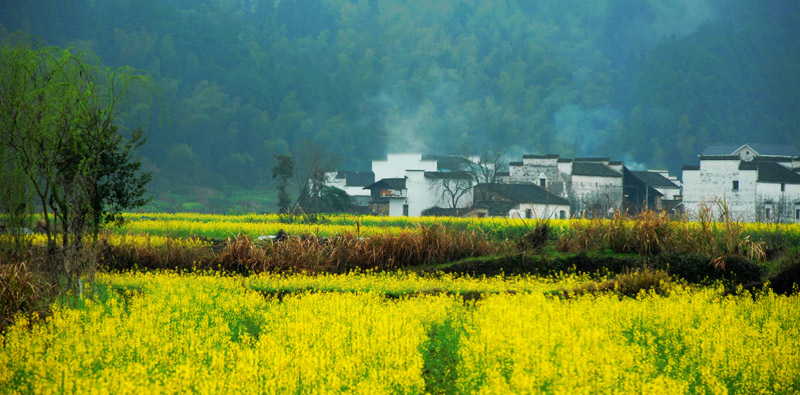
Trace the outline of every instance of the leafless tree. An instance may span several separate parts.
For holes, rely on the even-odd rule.
[[[294,175],[292,179],[292,186],[296,193],[296,198],[294,202],[291,206],[290,212],[307,209],[316,213],[322,190],[328,181],[326,173],[336,170],[341,163],[341,160],[333,154],[327,151],[321,146],[307,140],[303,140],[298,145],[293,156],[294,158]],[[311,207],[300,207],[306,205]]]
[[[470,192],[474,186],[472,175],[467,172],[453,172],[450,174],[440,174],[436,183],[437,192],[450,208],[458,208],[458,205],[462,198]]]
[[[508,172],[508,164],[504,161],[503,157],[505,153],[501,148],[495,148],[483,147],[480,153],[477,157],[477,161],[470,161],[470,166],[467,170],[474,182],[474,185],[483,184],[494,184],[503,183],[499,173]],[[476,202],[490,203],[494,195],[487,193],[488,189],[476,189],[477,195],[473,197]],[[468,149],[465,145],[462,150],[464,156],[470,158]]]

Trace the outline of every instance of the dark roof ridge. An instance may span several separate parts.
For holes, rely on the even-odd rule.
[[[561,156],[557,154],[547,154],[543,155],[529,154],[524,154],[522,159],[557,159]]]

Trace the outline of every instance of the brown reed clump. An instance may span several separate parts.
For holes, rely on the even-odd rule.
[[[558,249],[565,252],[576,252],[608,249],[617,253],[635,253],[647,256],[653,256],[663,253],[702,254],[710,257],[716,269],[723,270],[726,258],[732,256],[742,256],[754,261],[764,261],[766,257],[764,243],[751,240],[744,225],[732,218],[725,202],[717,201],[713,202],[722,214],[715,218],[712,204],[702,205],[694,222],[690,222],[685,218],[681,221],[674,221],[667,213],[648,211],[629,217],[618,211],[613,218],[605,221],[594,219],[590,221],[580,220],[573,220],[568,231],[555,243]]]
[[[49,314],[48,303],[53,294],[53,288],[42,274],[29,269],[29,264],[23,261],[12,263],[0,264],[0,330],[13,323],[16,314],[22,314],[31,318],[35,315],[41,318]]]
[[[157,245],[148,241],[143,245],[136,245],[127,243],[111,244],[105,238],[101,238],[97,245],[100,265],[109,270],[129,270],[133,268],[154,269],[196,269],[201,270],[210,269],[213,256],[213,250],[211,246],[188,246],[177,240],[168,240],[164,243]]]
[[[212,267],[241,272],[288,271],[331,272],[339,272],[357,269],[393,270],[403,267],[441,263],[471,256],[496,254],[504,245],[490,241],[477,232],[461,232],[449,231],[440,226],[422,226],[414,232],[406,232],[394,235],[382,235],[366,238],[351,234],[338,235],[333,237],[293,236],[280,241],[255,242],[243,234],[228,243],[212,260]]]
[[[718,271],[724,271],[726,258],[730,256],[740,256],[759,262],[766,260],[766,256],[764,243],[751,240],[743,223],[732,217],[726,201],[718,199],[711,202],[701,203],[693,226],[684,218],[677,228],[675,244],[675,251],[682,253],[700,253],[711,257],[711,263]],[[714,207],[720,212],[719,217],[715,216]]]
[[[584,252],[594,250],[600,250],[604,248],[604,235],[605,235],[603,223],[600,219],[595,217],[588,221],[584,220],[576,219],[571,220],[568,231],[561,235],[556,244],[556,249],[563,252]]]

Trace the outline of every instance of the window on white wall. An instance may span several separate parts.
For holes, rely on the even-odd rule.
[[[546,188],[546,179],[544,178],[540,178],[539,181],[540,187],[545,188]]]
[[[739,182],[740,181],[736,180],[732,182],[732,189],[735,190],[739,190]]]
[[[765,210],[765,218],[768,222],[770,220],[771,214],[771,208],[769,207],[768,206]]]

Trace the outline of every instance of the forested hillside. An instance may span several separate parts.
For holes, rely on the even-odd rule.
[[[31,0],[0,3],[0,40],[21,29],[46,44],[91,49],[108,66],[130,65],[148,72],[160,86],[160,98],[127,110],[123,117],[129,126],[144,125],[149,140],[140,152],[154,173],[153,189],[161,192],[181,185],[217,188],[229,183],[250,189],[267,187],[274,155],[292,151],[303,139],[319,144],[341,157],[346,168],[361,169],[388,151],[424,150],[433,153],[459,153],[462,145],[503,147],[511,159],[523,153],[557,153],[563,156],[609,156],[632,163],[678,170],[681,163],[691,163],[703,147],[714,142],[756,142],[800,145],[800,3],[793,0],[746,1],[656,0],[454,0],[450,1],[380,0]]]

